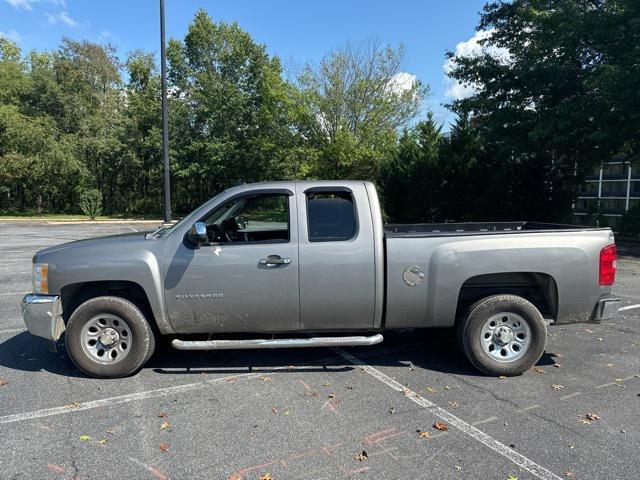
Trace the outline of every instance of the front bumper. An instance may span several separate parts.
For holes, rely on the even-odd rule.
[[[62,318],[62,306],[59,296],[48,295],[26,294],[22,300],[22,309],[23,319],[28,330],[32,334],[45,339],[49,347],[55,351],[56,342],[62,334],[65,328],[64,322]]]
[[[593,317],[592,321],[597,322],[614,318],[618,316],[619,309],[622,305],[622,300],[618,298],[612,297],[608,297],[599,300],[594,311]]]

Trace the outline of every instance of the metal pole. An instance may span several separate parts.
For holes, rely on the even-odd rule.
[[[164,175],[164,223],[171,223],[171,202],[170,179],[169,147],[168,128],[167,84],[166,59],[165,36],[165,15],[164,0],[160,0],[160,23],[161,45],[161,84],[162,106],[163,153]]]

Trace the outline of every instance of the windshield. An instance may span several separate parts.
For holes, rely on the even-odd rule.
[[[158,227],[155,231],[151,233],[148,237],[157,238],[161,238],[165,236],[172,231],[174,231],[179,225],[183,224],[186,219],[190,217],[193,212],[190,212],[189,214],[182,217],[177,222],[167,226],[162,226]],[[214,199],[220,195],[226,192],[226,190],[212,197],[207,203]]]

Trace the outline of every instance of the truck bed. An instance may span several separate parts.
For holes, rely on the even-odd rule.
[[[433,223],[411,224],[384,224],[384,235],[388,238],[411,237],[454,236],[461,235],[472,235],[543,232],[604,230],[608,229],[577,225],[545,223],[525,221],[515,222],[476,222],[454,223]]]

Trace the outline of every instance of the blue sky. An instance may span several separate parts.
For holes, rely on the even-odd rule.
[[[375,0],[324,0],[320,2],[284,0],[166,0],[167,36],[182,38],[196,10],[203,6],[215,20],[236,21],[260,43],[265,44],[269,52],[280,56],[284,65],[301,65],[319,60],[326,52],[347,42],[375,38],[392,45],[405,44],[406,58],[403,69],[429,85],[432,91],[425,103],[425,109],[430,108],[442,123],[452,118],[441,105],[459,93],[443,75],[446,50],[466,51],[472,45],[484,0],[406,0],[402,2]],[[78,0],[0,0],[0,34],[13,39],[24,49],[55,49],[63,37],[113,43],[121,55],[138,48],[159,52],[159,0],[118,0],[100,1]]]

